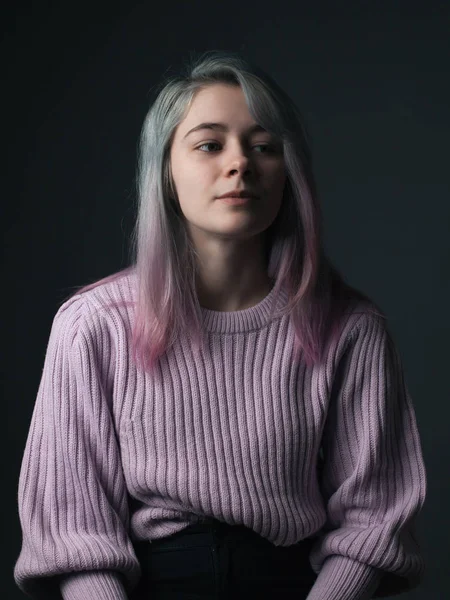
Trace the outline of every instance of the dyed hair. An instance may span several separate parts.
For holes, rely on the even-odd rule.
[[[135,308],[131,345],[135,362],[150,373],[158,358],[174,343],[181,331],[188,335],[195,351],[201,351],[204,342],[199,301],[196,292],[197,253],[188,235],[184,217],[178,202],[170,166],[170,149],[176,128],[187,113],[196,94],[205,87],[220,83],[241,87],[253,119],[271,133],[281,138],[287,175],[281,207],[274,221],[265,232],[265,255],[268,275],[274,285],[275,300],[272,306],[272,317],[280,288],[284,285],[288,295],[286,307],[275,316],[289,312],[295,330],[294,359],[302,358],[308,366],[322,361],[329,344],[337,340],[345,320],[343,315],[359,301],[369,302],[368,310],[386,318],[371,299],[347,283],[326,255],[322,243],[322,217],[312,165],[310,138],[302,116],[296,105],[269,75],[236,53],[211,50],[190,61],[182,74],[167,77],[156,88],[155,98],[145,118],[141,132],[137,175],[138,213],[132,236],[132,258],[128,267],[91,284],[81,286],[70,297],[134,272],[137,283],[136,297],[132,303]]]

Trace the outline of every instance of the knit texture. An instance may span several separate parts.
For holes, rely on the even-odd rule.
[[[426,475],[414,409],[405,383],[401,359],[383,318],[370,314],[367,302],[348,312],[340,339],[331,346],[323,365],[310,367],[291,361],[295,333],[289,315],[268,318],[272,301],[283,307],[288,299],[284,289],[277,299],[273,290],[258,304],[242,311],[222,312],[200,308],[208,342],[200,360],[192,354],[191,341],[182,335],[160,359],[155,374],[146,374],[132,363],[130,340],[134,307],[111,308],[106,306],[111,300],[136,300],[136,275],[132,273],[66,300],[54,316],[20,472],[18,499],[23,542],[13,573],[17,586],[34,599],[61,597],[65,600],[125,600],[140,580],[141,569],[133,543],[166,537],[193,523],[212,518],[249,527],[278,546],[291,545],[306,537],[314,537],[309,563],[318,576],[307,600],[360,600],[397,594],[419,586],[424,574],[424,558],[415,537],[415,522],[426,496]]]

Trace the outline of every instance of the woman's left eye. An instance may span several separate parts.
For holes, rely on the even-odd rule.
[[[221,145],[215,142],[206,142],[208,143],[204,143],[196,148],[198,150],[205,146],[209,146],[213,145],[217,146]],[[258,144],[253,147],[262,147],[267,149],[265,150],[271,151],[271,146],[267,144]],[[209,151],[206,151],[206,153],[209,153]],[[203,150],[200,151],[204,152]]]

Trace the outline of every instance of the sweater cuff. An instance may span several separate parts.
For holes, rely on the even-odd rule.
[[[97,600],[127,600],[127,595],[119,572],[106,570],[100,571],[91,571],[75,572],[65,575],[60,582],[60,589],[63,600],[84,600],[88,599]]]
[[[307,597],[307,600],[369,600],[379,585],[383,572],[379,569],[344,556],[338,555],[332,555],[326,559]]]

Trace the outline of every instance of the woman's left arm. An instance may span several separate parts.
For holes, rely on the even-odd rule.
[[[424,503],[426,494],[426,474],[414,408],[406,385],[400,356],[383,318],[364,313],[353,329],[335,375],[322,442],[324,458],[321,480],[327,512],[327,522],[311,551],[311,563],[318,576],[306,600],[363,600],[394,595],[413,589],[421,583],[425,568],[424,559],[415,536],[415,521]]]

